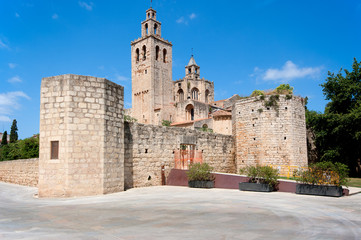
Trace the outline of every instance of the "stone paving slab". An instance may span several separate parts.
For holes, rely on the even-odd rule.
[[[101,196],[66,199],[37,199],[32,196],[38,192],[36,188],[4,183],[0,183],[0,239],[361,239],[361,195],[357,194],[349,197],[336,198],[311,196],[275,192],[271,193],[242,192],[237,190],[217,189],[192,189],[185,187],[164,186],[132,189],[125,192]]]

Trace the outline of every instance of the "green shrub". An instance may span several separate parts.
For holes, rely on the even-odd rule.
[[[168,126],[168,128],[171,124],[171,121],[166,120],[162,120],[162,126]]]
[[[137,122],[137,119],[134,118],[128,115],[124,114],[124,121],[127,122]]]
[[[276,92],[280,94],[291,94],[292,96],[294,88],[292,87],[288,84],[283,84],[279,85],[276,89]]]
[[[248,177],[250,178],[250,182],[256,183],[260,183],[269,184],[270,186],[274,186],[277,184],[277,180],[279,176],[278,174],[278,170],[273,168],[269,166],[263,166],[257,165],[255,166],[246,166],[245,168],[241,168],[240,170],[240,174],[244,174]]]
[[[297,181],[305,184],[320,185],[334,185],[338,186],[347,185],[348,179],[347,180],[349,170],[347,165],[338,162],[334,163],[325,161],[310,165],[307,170],[294,170],[294,176]]]
[[[211,172],[214,169],[206,163],[194,163],[193,165],[192,163],[187,173],[188,181],[213,181],[215,178]]]
[[[260,90],[254,90],[251,95],[251,97],[262,96],[264,96],[264,91]]]

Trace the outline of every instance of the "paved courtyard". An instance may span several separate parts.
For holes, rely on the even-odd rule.
[[[132,189],[125,192],[101,196],[70,199],[37,199],[32,196],[38,192],[36,188],[26,187],[4,183],[0,183],[0,239],[349,239],[361,239],[361,194],[340,198],[305,196],[286,193],[267,193],[241,192],[237,190],[213,189],[191,189],[184,187],[173,187],[167,186]]]

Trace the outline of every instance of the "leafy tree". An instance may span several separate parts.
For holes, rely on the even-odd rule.
[[[39,134],[35,137],[27,138],[23,140],[20,140],[14,143],[10,143],[6,145],[0,147],[0,161],[9,160],[23,159],[34,158],[38,158],[39,156]]]
[[[344,71],[345,75],[342,74],[342,67],[336,76],[334,73],[328,72],[328,77],[325,83],[320,85],[323,87],[323,92],[327,100],[331,100],[328,104],[325,110],[329,113],[342,114],[349,113],[360,110],[361,105],[361,62],[358,63],[355,57],[352,67],[352,73],[345,69]]]
[[[3,134],[2,139],[1,146],[7,145],[8,144],[7,137],[7,132],[6,130]]]
[[[316,138],[315,142],[317,149],[320,161],[340,162],[346,164],[350,169],[350,175],[355,176],[361,176],[361,171],[358,167],[358,163],[361,158],[361,61],[359,64],[355,58],[352,67],[352,71],[345,70],[343,75],[340,69],[339,74],[329,73],[325,83],[321,84],[326,99],[331,101],[326,106],[324,114],[306,110],[306,126],[314,131]]]
[[[18,135],[17,130],[18,132],[17,123],[16,119],[14,119],[11,127],[10,136],[10,143],[15,143],[18,139]]]

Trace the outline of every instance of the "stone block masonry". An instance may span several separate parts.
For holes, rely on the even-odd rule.
[[[35,158],[36,159],[25,159],[8,161],[4,161],[0,162],[0,181],[5,182],[17,184],[27,186],[37,187],[38,181],[39,159]]]
[[[216,172],[235,173],[234,142],[233,137],[230,135],[207,133],[195,130],[173,127],[167,127],[125,122],[125,188],[152,186],[161,185],[162,181],[161,176],[163,167],[166,171],[165,176],[175,166],[174,157],[174,151],[179,149],[181,144],[194,144],[197,151],[202,151],[203,161],[211,165]]]
[[[307,166],[307,151],[306,134],[305,111],[303,98],[289,95],[275,95],[273,96],[257,97],[249,98],[237,101],[233,107],[232,115],[233,133],[235,140],[235,145],[237,169],[249,165],[254,165],[258,164],[262,165],[293,166]]]
[[[93,195],[124,191],[124,138],[123,115],[123,87],[118,85],[103,78],[67,74],[53,77],[43,78],[41,85],[40,130],[39,175],[39,197],[67,197]]]

